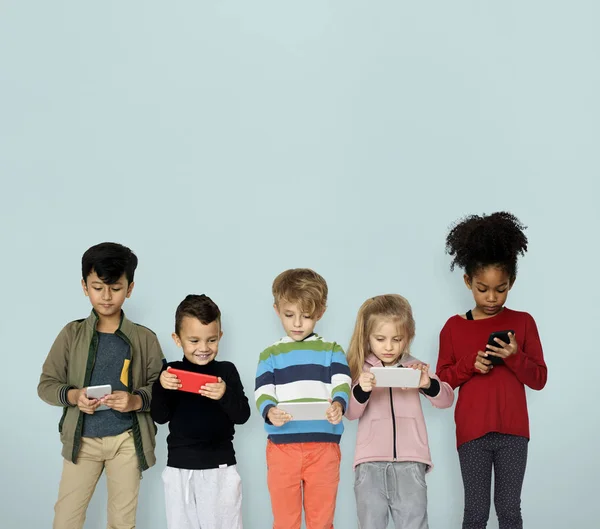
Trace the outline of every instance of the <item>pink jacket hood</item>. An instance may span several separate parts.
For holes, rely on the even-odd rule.
[[[402,461],[421,462],[427,464],[429,470],[433,467],[428,442],[427,432],[421,404],[421,391],[416,389],[384,388],[374,388],[368,400],[362,404],[354,397],[354,383],[346,416],[350,420],[359,419],[354,463],[354,467],[361,463],[375,461]],[[454,402],[454,392],[448,384],[440,381],[436,375],[430,372],[430,377],[438,381],[441,389],[436,397],[425,396],[435,408],[449,408]],[[372,354],[365,361],[363,371],[370,371],[371,367],[382,367],[382,362]],[[405,367],[421,362],[411,356],[407,356],[400,363]]]

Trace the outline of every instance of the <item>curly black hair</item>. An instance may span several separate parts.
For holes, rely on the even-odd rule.
[[[455,266],[462,268],[469,277],[473,277],[476,272],[482,268],[492,265],[501,267],[509,274],[511,281],[515,281],[517,270],[517,258],[527,251],[528,240],[524,233],[525,227],[513,214],[506,212],[498,212],[488,215],[471,215],[460,219],[451,228],[446,240],[446,252],[453,257],[450,267],[453,271]]]

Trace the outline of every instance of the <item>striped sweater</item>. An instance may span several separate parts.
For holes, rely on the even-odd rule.
[[[304,340],[297,342],[287,336],[261,352],[257,370],[255,389],[255,396],[257,408],[265,420],[265,427],[269,439],[277,444],[308,442],[330,442],[339,443],[344,427],[342,423],[334,425],[325,420],[299,421],[291,421],[280,427],[273,426],[267,418],[268,411],[280,402],[296,402],[327,401],[340,402],[345,413],[348,405],[351,380],[349,369],[343,349],[337,343],[324,341],[320,336],[313,334]]]

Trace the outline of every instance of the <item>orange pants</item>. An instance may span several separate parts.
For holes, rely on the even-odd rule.
[[[273,529],[300,529],[303,503],[307,529],[333,529],[333,523],[339,478],[339,471],[341,456],[339,444],[333,443],[304,443],[278,444],[268,441],[266,452],[268,473],[267,481],[270,494],[274,521]]]

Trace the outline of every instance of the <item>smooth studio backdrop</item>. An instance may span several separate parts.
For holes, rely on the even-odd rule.
[[[522,507],[528,529],[595,528],[599,513],[597,498],[599,416],[597,406],[598,239],[600,46],[598,2],[590,1],[302,1],[224,0],[99,2],[0,0],[0,279],[0,340],[3,362],[1,391],[0,527],[50,528],[62,464],[57,426],[61,410],[44,404],[35,394],[41,365],[56,335],[67,322],[87,315],[90,307],[80,288],[80,257],[89,245],[108,240],[128,244],[140,258],[133,295],[124,307],[129,317],[155,330],[170,361],[181,357],[170,338],[176,305],[189,293],[207,293],[222,307],[224,332],[219,355],[236,363],[250,399],[259,351],[283,335],[272,309],[271,281],[288,267],[312,267],[325,277],[330,287],[329,307],[317,331],[347,347],[358,307],[367,297],[392,291],[405,295],[413,305],[418,329],[413,351],[422,360],[436,364],[439,331],[448,317],[473,306],[459,272],[450,273],[443,243],[449,224],[464,214],[510,209],[529,227],[530,251],[522,261],[508,306],[531,312],[538,322],[549,369],[548,386],[540,393],[529,392],[532,439]],[[463,498],[451,410],[434,410],[423,400],[435,468],[428,478],[431,529],[460,528]],[[272,524],[264,458],[265,435],[257,412],[237,432],[235,441],[244,488],[244,522],[247,529],[266,529]],[[138,528],[165,528],[161,474],[166,458],[166,427],[160,427],[157,442],[158,464],[143,476],[138,514]],[[336,528],[356,529],[352,466],[356,424],[346,422]],[[103,478],[88,510],[87,529],[105,528],[106,491]]]

